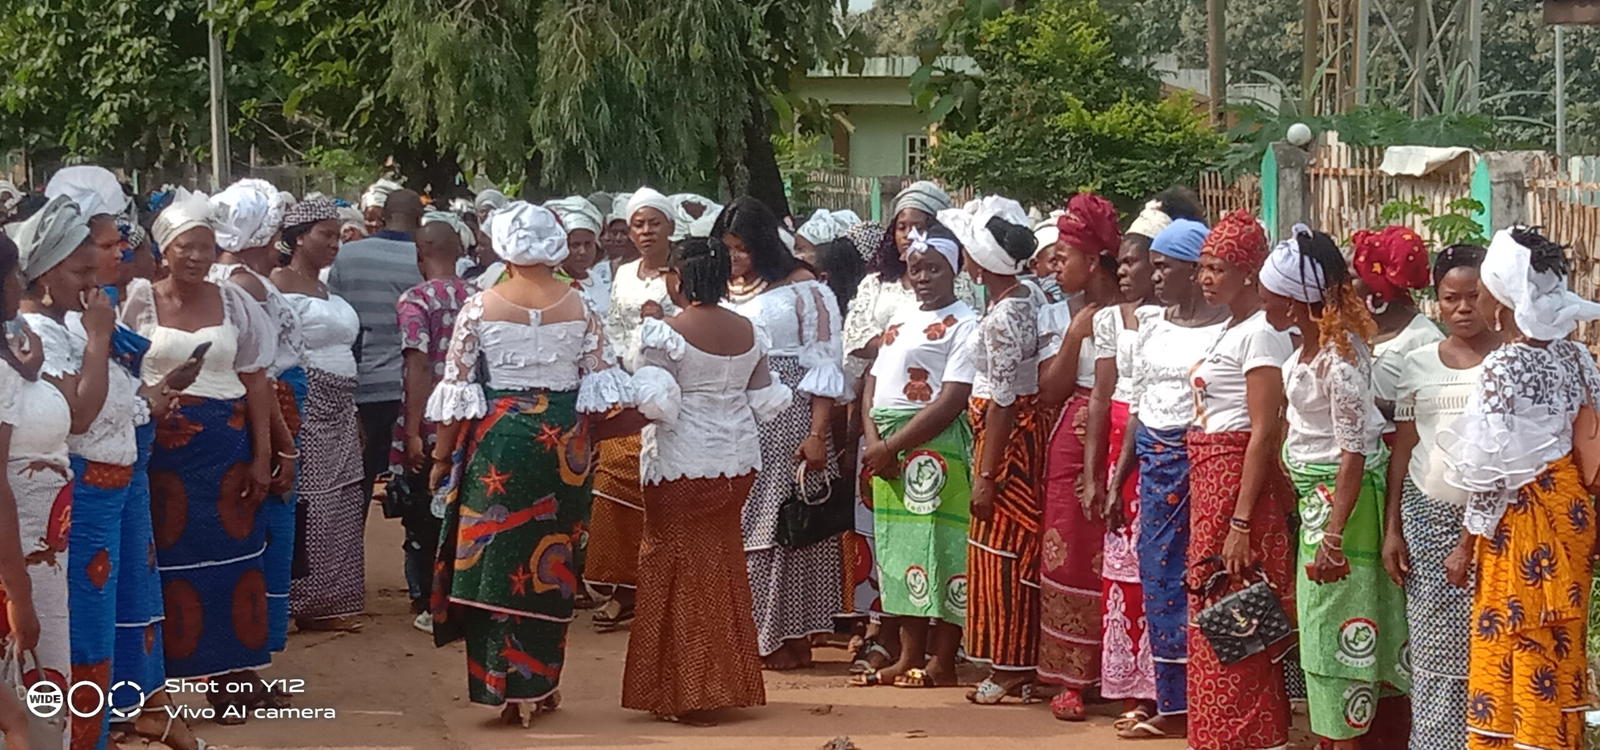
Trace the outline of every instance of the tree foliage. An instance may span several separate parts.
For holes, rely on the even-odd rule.
[[[1055,203],[1081,189],[1096,189],[1127,209],[1174,182],[1190,180],[1223,148],[1222,138],[1211,130],[1186,94],[1163,95],[1159,84],[1148,71],[1130,62],[1129,41],[1113,33],[1111,21],[1093,0],[1040,0],[999,14],[967,32],[973,41],[967,49],[982,70],[975,116],[960,119],[956,130],[942,134],[931,156],[934,174],[952,183],[1002,193],[1027,203]],[[973,82],[953,81],[956,90]]]

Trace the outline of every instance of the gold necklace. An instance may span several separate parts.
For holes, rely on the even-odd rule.
[[[754,282],[746,282],[730,279],[728,286],[728,297],[736,303],[750,300],[767,289],[768,283],[765,279],[759,279]]]

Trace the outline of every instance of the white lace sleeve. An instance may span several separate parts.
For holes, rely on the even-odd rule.
[[[1328,392],[1335,443],[1341,451],[1365,455],[1366,450],[1367,417],[1374,397],[1369,364],[1366,368],[1348,361],[1335,351],[1325,349],[1321,354],[1325,362],[1325,382]]]
[[[797,390],[817,397],[835,399],[844,395],[846,390],[841,339],[840,318],[836,299],[830,289],[818,282],[808,282],[795,285],[796,303],[801,323],[802,347],[797,361],[806,372],[797,386]]]
[[[482,417],[487,412],[487,403],[481,384],[472,381],[480,356],[479,328],[484,314],[482,292],[468,300],[456,318],[442,378],[429,397],[425,412],[426,419],[437,424]]]
[[[1469,493],[1464,520],[1468,532],[1484,538],[1493,535],[1506,508],[1523,485],[1533,481],[1546,467],[1544,454],[1564,428],[1570,432],[1570,421],[1534,403],[1529,387],[1538,378],[1549,378],[1553,375],[1534,370],[1518,356],[1520,347],[1513,345],[1492,352],[1483,362],[1479,385],[1465,412],[1450,426],[1440,431],[1439,446],[1445,455],[1448,483]]]
[[[45,315],[34,313],[24,313],[22,317],[30,330],[39,336],[44,350],[44,361],[39,373],[54,378],[59,378],[78,374],[82,369],[84,353],[67,327]]]
[[[770,345],[766,331],[756,326],[756,347],[762,353],[751,373],[746,387],[747,397],[753,415],[758,422],[763,423],[769,422],[792,405],[794,394],[771,370],[766,352]]]
[[[1036,327],[1039,343],[1039,361],[1043,362],[1057,356],[1065,342],[1065,332],[1070,324],[1072,315],[1068,302],[1063,301],[1040,306],[1037,316]]]
[[[1122,313],[1119,305],[1110,305],[1095,312],[1092,319],[1093,352],[1096,360],[1116,359],[1119,333],[1122,326]]]
[[[225,319],[234,326],[239,337],[234,365],[235,372],[244,373],[264,370],[275,360],[278,335],[276,324],[263,307],[241,288],[231,283],[218,284],[222,295]]]
[[[859,286],[856,294],[850,301],[842,330],[843,348],[847,355],[860,350],[883,331],[883,326],[876,319],[875,307],[884,285],[877,273],[867,276]],[[846,366],[857,377],[864,375],[868,359],[851,356]]]
[[[615,355],[606,337],[601,320],[585,305],[584,310],[588,325],[584,341],[586,350],[579,357],[579,370],[582,377],[575,408],[581,413],[603,413],[618,405],[629,404],[633,402],[629,373],[618,365]]]
[[[984,374],[992,393],[994,402],[1001,407],[1011,406],[1018,397],[1017,389],[1018,373],[1021,367],[1029,365],[1028,340],[1037,338],[1036,320],[1031,307],[1021,300],[1003,300],[995,305],[981,323],[977,345],[984,346],[986,353]]]
[[[147,279],[133,279],[126,288],[126,298],[119,313],[119,318],[123,325],[148,338],[158,323],[155,308],[152,285]]]

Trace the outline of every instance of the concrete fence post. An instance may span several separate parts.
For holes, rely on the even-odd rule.
[[[1274,165],[1275,195],[1263,197],[1273,199],[1275,208],[1267,225],[1269,233],[1274,242],[1290,235],[1293,226],[1299,222],[1311,226],[1318,226],[1313,217],[1311,191],[1309,181],[1310,154],[1304,149],[1285,142],[1271,144],[1268,155]],[[1265,191],[1267,183],[1264,172],[1263,186]]]

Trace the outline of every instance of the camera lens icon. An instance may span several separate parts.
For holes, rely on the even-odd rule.
[[[37,717],[45,719],[53,718],[62,712],[65,707],[65,698],[62,689],[54,683],[48,680],[42,680],[35,683],[28,688],[25,699],[26,705],[30,712]]]

